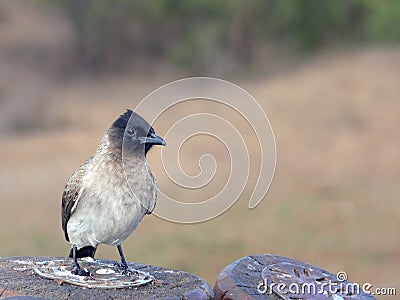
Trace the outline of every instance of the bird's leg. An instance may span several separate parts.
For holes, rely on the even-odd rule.
[[[138,273],[134,270],[130,268],[129,267],[127,263],[123,253],[122,246],[118,244],[117,248],[121,259],[121,263],[116,263],[115,265],[120,272],[124,275],[130,276],[134,275],[138,275]]]
[[[91,274],[90,272],[83,269],[82,269],[78,263],[77,258],[77,254],[76,256],[77,249],[76,245],[73,245],[73,268],[71,272],[72,274],[80,276],[90,276]]]

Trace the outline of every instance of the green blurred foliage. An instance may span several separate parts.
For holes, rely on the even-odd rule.
[[[127,58],[167,59],[179,65],[200,70],[222,59],[244,63],[252,62],[255,53],[268,44],[279,44],[291,50],[308,53],[324,47],[347,44],[378,42],[398,42],[400,38],[400,0],[270,0],[221,0],[217,1],[203,0],[148,0],[144,1],[132,0],[42,0],[48,3],[59,5],[71,19],[77,32],[77,52],[81,63],[92,68],[125,64]]]
[[[366,32],[368,33],[368,37],[376,41],[393,43],[394,42],[400,42],[400,1],[392,0],[379,1],[373,0],[369,0],[367,3],[369,9],[371,13],[369,21],[366,25]]]

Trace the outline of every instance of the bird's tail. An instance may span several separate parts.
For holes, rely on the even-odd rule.
[[[94,258],[96,250],[96,248],[91,246],[85,246],[78,250],[77,250],[76,254],[76,258],[80,258],[89,257]],[[70,258],[74,257],[73,256],[73,249],[71,249],[69,255]]]

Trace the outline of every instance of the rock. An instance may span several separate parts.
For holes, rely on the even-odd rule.
[[[229,265],[221,271],[214,287],[215,300],[226,300],[243,299],[247,300],[258,299],[285,299],[289,300],[298,299],[308,299],[313,300],[317,299],[350,300],[371,300],[376,299],[370,295],[365,293],[360,287],[358,293],[355,289],[354,284],[348,282],[346,273],[340,272],[336,275],[315,266],[289,258],[267,254],[258,254],[242,258]]]
[[[160,299],[168,300],[193,299],[199,300],[206,299],[213,299],[213,291],[205,280],[189,273],[181,271],[168,269],[156,266],[146,265],[135,263],[129,263],[130,267],[150,274],[156,278],[152,283],[133,288],[105,289],[87,288],[81,287],[56,280],[50,280],[39,276],[33,270],[33,266],[39,262],[64,259],[59,257],[8,257],[6,258],[0,258],[0,298],[5,297],[12,297],[9,299],[41,299],[45,298],[74,299]],[[96,259],[96,260],[106,264],[114,263],[113,261]]]

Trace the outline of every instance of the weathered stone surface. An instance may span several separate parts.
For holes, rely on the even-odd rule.
[[[244,257],[229,265],[221,271],[214,287],[215,300],[230,300],[243,299],[248,300],[285,299],[289,300],[298,299],[307,299],[314,300],[318,299],[351,300],[370,300],[377,299],[361,291],[353,293],[352,289],[353,285],[345,279],[315,266],[289,258],[267,254],[258,254]],[[298,286],[300,292],[295,292]],[[311,291],[307,288],[312,285]],[[345,289],[349,286],[349,292]],[[282,283],[281,287],[277,286]]]
[[[150,284],[134,288],[112,289],[90,289],[46,279],[39,276],[34,272],[32,267],[34,263],[39,261],[61,259],[57,257],[10,257],[6,258],[0,258],[0,298],[7,297],[11,297],[15,299],[34,299],[42,297],[52,299],[166,299],[176,300],[185,299],[213,299],[213,291],[205,280],[189,273],[155,266],[146,265],[135,263],[129,263],[130,267],[149,273],[155,277],[155,281]],[[32,296],[22,298],[16,296]],[[104,260],[105,264],[111,261]]]

